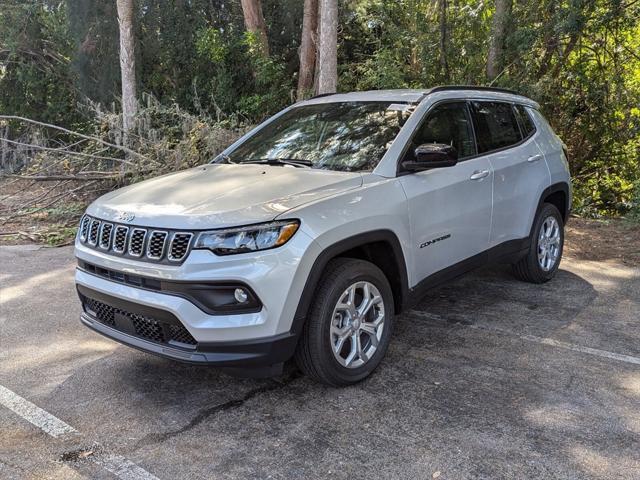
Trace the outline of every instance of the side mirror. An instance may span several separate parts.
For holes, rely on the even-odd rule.
[[[435,143],[437,144],[422,144],[415,149],[415,160],[402,162],[402,166],[409,171],[422,171],[430,169],[454,166],[458,160],[458,154],[455,148],[449,145]]]

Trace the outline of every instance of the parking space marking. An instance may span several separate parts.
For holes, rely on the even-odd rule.
[[[574,351],[602,357],[624,362],[633,364],[640,365],[640,358],[624,354],[621,354],[604,350],[587,347],[543,337],[539,337],[532,335],[518,335],[511,332],[500,329],[488,328],[472,325],[473,328],[493,331],[507,335],[514,335],[522,339],[527,341]]]
[[[6,388],[0,385],[0,405],[2,405],[56,439],[57,438],[66,434],[78,434],[77,430],[66,423]]]
[[[522,335],[514,332],[498,328],[485,326],[474,324],[470,325],[466,324],[463,326],[478,330],[488,331],[519,338],[523,340],[544,345],[551,346],[601,357],[637,365],[640,365],[640,358],[632,356],[579,345],[544,337],[540,337],[526,334]],[[411,310],[409,313],[429,320],[446,321],[446,319],[439,315],[415,310]]]
[[[56,439],[69,434],[80,435],[76,429],[0,384],[0,404],[37,427]],[[109,454],[102,454],[87,459],[99,465],[122,480],[159,480],[157,477],[122,456]]]
[[[95,462],[122,480],[159,480],[158,478],[124,457],[117,455],[106,455],[95,458]]]

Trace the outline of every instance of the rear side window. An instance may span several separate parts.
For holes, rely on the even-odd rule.
[[[522,137],[520,131],[511,103],[495,102],[488,102],[472,101],[474,117],[474,122],[476,129],[476,136],[478,149],[478,153],[483,153],[511,146],[521,141]]]
[[[521,129],[522,133],[525,138],[529,137],[535,130],[535,126],[529,114],[526,109],[523,105],[515,105],[514,107],[516,116]]]

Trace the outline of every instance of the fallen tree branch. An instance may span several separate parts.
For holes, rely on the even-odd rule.
[[[90,154],[82,152],[78,152],[67,150],[64,148],[56,148],[46,147],[34,144],[30,144],[7,139],[6,138],[2,141],[15,145],[27,147],[33,149],[46,151],[60,153],[66,155],[73,155],[80,156],[93,159],[106,160],[118,162],[123,163],[130,165],[135,165],[134,163],[126,160],[113,157],[109,157]]]
[[[124,175],[119,174],[91,175],[36,175],[28,176],[30,175],[7,174],[2,174],[1,177],[24,179],[22,180],[45,181],[86,181],[109,180],[114,180],[121,179]],[[125,172],[124,177],[133,175],[132,172]]]
[[[0,115],[0,120],[11,120],[20,121],[54,129],[89,140],[95,141],[113,148],[121,150],[131,155],[147,161],[151,161],[159,165],[159,162],[150,159],[139,153],[124,146],[111,143],[96,137],[83,134],[55,125],[37,121],[24,117],[9,115]]]

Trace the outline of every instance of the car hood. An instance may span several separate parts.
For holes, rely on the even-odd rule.
[[[89,207],[87,213],[102,219],[123,223],[123,219],[129,217],[129,224],[171,229],[209,229],[268,221],[298,206],[363,185],[360,173],[339,172],[283,166],[214,164],[198,167],[148,180],[119,189],[102,196]]]

